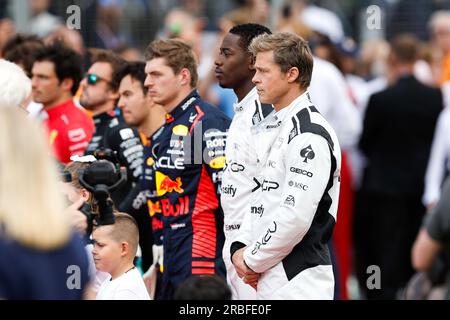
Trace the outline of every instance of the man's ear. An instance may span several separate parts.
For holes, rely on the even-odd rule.
[[[288,83],[292,83],[296,81],[300,75],[300,73],[297,67],[292,67],[287,71],[286,75],[288,82]]]
[[[181,84],[190,86],[191,76],[190,71],[186,68],[182,68],[179,74],[181,80]]]
[[[74,80],[70,78],[66,78],[62,80],[60,84],[61,88],[65,91],[69,91],[70,92],[74,83]]]
[[[249,70],[255,71],[255,65],[256,59],[253,55],[249,54],[248,60]]]

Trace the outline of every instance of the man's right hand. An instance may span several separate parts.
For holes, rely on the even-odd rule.
[[[239,277],[243,279],[243,281],[251,286],[256,290],[257,284],[258,281],[261,274],[255,272],[248,267],[244,260],[243,254],[246,247],[243,247],[235,252],[232,257],[232,262],[234,266]]]

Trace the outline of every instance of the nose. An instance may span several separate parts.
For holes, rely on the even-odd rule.
[[[149,88],[153,86],[153,81],[152,81],[150,76],[147,75],[144,82],[144,87]]]
[[[256,84],[260,83],[259,77],[257,71],[252,79],[252,81],[255,85]]]
[[[31,79],[32,88],[35,89],[37,86],[37,78],[33,76]]]
[[[222,60],[221,62],[220,56],[216,56],[216,58],[214,62],[216,67],[219,67],[223,65]]]
[[[118,102],[118,106],[121,110],[122,109],[125,107],[123,95],[120,95],[120,97]]]

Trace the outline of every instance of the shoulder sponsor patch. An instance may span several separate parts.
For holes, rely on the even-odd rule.
[[[292,195],[288,195],[285,200],[284,203],[286,205],[293,207],[295,206],[295,199]]]
[[[183,125],[177,125],[173,127],[172,132],[176,135],[183,136],[187,136],[189,131],[187,126]]]
[[[304,148],[300,151],[300,155],[303,159],[304,157],[304,163],[308,163],[307,161],[315,158],[315,154],[311,146],[312,145],[308,145],[308,146]]]
[[[130,128],[124,128],[126,129],[122,129],[119,131],[120,137],[121,135],[122,140],[126,140],[134,137],[134,133],[132,129]]]
[[[214,169],[219,169],[224,168],[226,159],[225,156],[220,156],[215,158],[210,161],[209,166]]]

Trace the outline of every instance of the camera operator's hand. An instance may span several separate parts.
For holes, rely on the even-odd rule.
[[[65,210],[66,214],[70,215],[71,223],[73,228],[82,235],[85,235],[88,225],[87,219],[86,215],[82,213],[79,209],[80,208],[81,208],[84,202],[84,200],[81,196],[80,198],[68,207]]]
[[[152,246],[153,260],[153,265],[156,265],[154,264],[158,263],[160,267],[160,271],[163,267],[163,245],[154,245]]]

